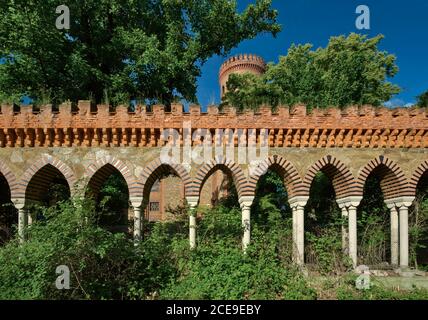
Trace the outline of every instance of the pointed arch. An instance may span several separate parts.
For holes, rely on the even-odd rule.
[[[370,174],[375,173],[378,175],[381,180],[381,187],[385,200],[406,196],[412,196],[412,190],[409,186],[408,182],[401,168],[396,163],[385,156],[382,155],[368,162],[360,171],[357,181],[357,189],[360,196],[363,195],[364,188],[366,181]]]
[[[355,179],[348,167],[342,162],[335,157],[330,155],[327,155],[312,165],[308,170],[303,181],[302,192],[304,196],[309,196],[310,190],[314,177],[318,172],[322,172],[328,176],[332,183],[336,194],[336,199],[341,199],[350,196],[357,196],[359,193]]]
[[[239,196],[239,197],[244,196],[250,194],[251,191],[249,190],[247,180],[240,166],[235,163],[231,160],[226,159],[222,157],[217,157],[200,167],[195,177],[191,195],[195,196],[199,196],[206,181],[216,170],[220,169],[225,172],[231,175]]]
[[[17,198],[26,199],[29,192],[33,196],[38,193],[43,192],[41,188],[46,186],[60,173],[66,181],[71,195],[75,184],[77,180],[73,170],[66,164],[60,160],[48,154],[44,154],[27,169],[21,178],[15,196]],[[33,190],[29,190],[29,187],[36,188]],[[43,174],[39,174],[41,170],[43,170]],[[32,186],[29,185],[31,181]]]
[[[298,172],[293,164],[289,161],[282,157],[278,155],[273,155],[266,159],[261,163],[257,167],[254,172],[249,179],[247,192],[255,195],[257,184],[261,177],[270,169],[276,171],[283,179],[285,188],[286,188],[289,198],[295,197],[296,196],[303,195],[302,190],[302,180]]]
[[[428,160],[425,160],[424,162],[420,164],[414,172],[410,180],[409,184],[409,188],[412,193],[412,195],[416,195],[417,190],[418,186],[422,179],[424,177],[428,175]]]
[[[8,185],[10,190],[11,198],[12,199],[16,198],[16,194],[19,184],[17,179],[15,175],[6,164],[2,161],[0,161],[0,173],[5,179]]]
[[[190,176],[188,172],[185,167],[179,164],[167,163],[162,162],[160,159],[156,159],[146,166],[142,173],[140,177],[141,183],[141,191],[140,196],[143,195],[143,199],[149,200],[151,190],[153,185],[158,179],[163,177],[166,174],[173,174],[179,177],[182,181],[184,186],[185,192],[185,196],[192,195],[192,181]]]
[[[118,171],[122,176],[126,182],[128,188],[129,198],[138,197],[141,193],[141,185],[132,173],[129,167],[122,161],[114,157],[108,155],[94,162],[89,165],[85,172],[84,177],[88,179],[86,188],[90,188],[93,190],[99,190],[99,189],[105,180],[105,178],[109,177],[113,172]]]

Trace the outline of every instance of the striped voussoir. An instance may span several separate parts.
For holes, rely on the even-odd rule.
[[[255,195],[256,191],[257,184],[260,178],[270,170],[275,172],[280,175],[283,180],[285,187],[290,198],[296,196],[302,195],[302,181],[300,176],[298,172],[292,163],[282,157],[277,155],[273,155],[266,159],[261,163],[257,167],[254,171],[254,174],[249,178],[248,187],[245,191],[250,195]]]
[[[412,195],[416,195],[417,189],[420,182],[422,181],[423,177],[424,177],[428,178],[428,160],[426,160],[418,166],[418,167],[413,174],[411,178],[409,183],[409,187],[412,191]]]
[[[132,173],[128,166],[122,161],[114,157],[110,156],[106,156],[90,164],[87,169],[84,175],[89,181],[86,189],[96,195],[100,190],[102,186],[108,178],[115,172],[119,172],[126,182],[128,189],[129,195],[130,197],[137,196],[141,196],[142,190],[141,185]]]
[[[184,186],[185,192],[185,196],[191,195],[192,189],[192,181],[190,175],[187,170],[183,166],[179,164],[169,163],[163,163],[160,159],[156,159],[146,166],[142,173],[140,177],[142,193],[141,191],[140,196],[143,195],[143,198],[147,200],[149,199],[151,190],[154,183],[159,179],[171,174],[177,176],[181,179]]]
[[[50,155],[44,154],[28,168],[20,179],[14,198],[18,198],[34,200],[40,200],[40,196],[44,194],[51,183],[56,179],[64,179],[67,183],[71,194],[74,185],[77,180],[73,170],[66,164],[60,160],[55,158]]]
[[[195,177],[191,195],[199,196],[206,181],[214,172],[220,169],[227,174],[230,174],[237,190],[239,198],[240,197],[248,194],[248,182],[240,166],[235,163],[231,160],[227,159],[223,157],[216,157],[215,159],[210,161],[201,167],[199,169]]]
[[[349,196],[359,196],[360,194],[354,177],[348,167],[334,156],[328,155],[325,156],[310,167],[305,176],[303,183],[302,192],[304,196],[309,196],[312,183],[317,173],[322,171],[331,180],[336,194],[336,198],[339,199],[345,198]]]
[[[1,161],[0,162],[0,175],[2,175],[6,181],[8,185],[10,192],[11,197],[12,199],[16,198],[16,193],[18,189],[18,180],[17,180],[15,175],[9,168],[6,164]]]
[[[374,174],[381,179],[381,188],[385,199],[392,199],[407,196],[412,196],[412,190],[403,172],[399,166],[391,160],[384,156],[379,156],[379,157],[370,161],[361,170],[357,182],[357,186],[361,196],[363,194],[364,188],[367,178],[372,174]]]

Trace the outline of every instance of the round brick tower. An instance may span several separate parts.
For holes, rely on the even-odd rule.
[[[241,54],[230,58],[222,64],[219,74],[219,80],[222,98],[227,91],[227,87],[226,85],[230,75],[233,74],[242,74],[248,72],[254,74],[259,75],[263,74],[266,70],[266,64],[263,58],[256,55],[250,54]]]

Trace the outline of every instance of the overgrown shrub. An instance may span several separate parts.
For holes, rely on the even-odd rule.
[[[76,202],[66,201],[55,207],[45,209],[43,213],[45,220],[37,221],[26,230],[28,240],[21,246],[16,239],[0,249],[0,299],[124,299],[134,297],[136,291],[139,297],[143,297],[159,287],[174,271],[173,267],[168,263],[168,241],[161,240],[144,243],[137,247],[121,233],[113,234],[100,227],[95,223],[94,204],[89,201]],[[71,290],[58,290],[55,286],[55,281],[58,275],[54,272],[59,265],[66,265],[71,271]]]
[[[173,279],[167,287],[161,291],[161,298],[173,299],[315,299],[315,291],[308,287],[301,273],[280,255],[277,228],[267,234],[256,229],[253,233],[252,242],[245,255],[239,245],[242,233],[240,212],[220,207],[205,213],[198,226],[200,241],[197,248],[189,253],[187,241],[176,243],[174,256],[178,258],[177,263],[180,275],[178,279]]]

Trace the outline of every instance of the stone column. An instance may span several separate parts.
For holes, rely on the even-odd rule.
[[[348,218],[349,240],[349,255],[353,263],[354,269],[357,265],[357,207],[352,205],[348,208]]]
[[[296,207],[292,207],[292,242],[293,240],[292,247],[292,259],[294,263],[297,263],[297,240],[296,236],[297,232],[296,226],[297,227],[297,213]]]
[[[404,206],[403,206],[399,208],[399,230],[400,246],[399,244],[400,252],[400,267],[408,267],[409,262],[409,258],[408,235],[408,207]]]
[[[250,243],[251,237],[251,206],[253,202],[254,198],[254,196],[244,196],[239,199],[240,204],[242,212],[242,225],[244,230],[244,234],[242,240],[242,244],[244,252],[245,251]]]
[[[26,212],[27,216],[26,220],[27,222],[27,226],[31,226],[37,219],[37,216],[34,216],[34,220],[33,217],[31,214],[29,209],[27,209]],[[38,201],[28,200],[26,200],[26,208],[32,207],[34,206],[41,205],[42,203]]]
[[[395,266],[398,266],[399,262],[399,220],[397,208],[394,205],[390,207],[390,213],[391,235],[391,264]]]
[[[27,222],[28,226],[32,225],[33,223],[33,218],[29,212],[27,214]]]
[[[141,211],[141,207],[136,206],[138,207],[133,207],[134,219],[134,230],[133,232],[134,236],[134,240],[139,241],[142,239],[142,228]]]
[[[348,213],[348,209],[346,206],[342,206],[340,207],[341,209],[342,217],[344,221],[342,224],[341,230],[342,232],[342,250],[344,255],[349,255],[349,228],[348,223],[349,225]]]
[[[293,242],[294,240],[293,247],[295,248],[293,252],[294,256],[293,260],[296,264],[300,265],[304,265],[304,208],[309,198],[310,197],[294,197],[289,200],[290,205],[293,211]]]
[[[344,253],[349,256],[352,262],[354,269],[357,265],[358,256],[357,253],[357,209],[363,197],[353,196],[348,197],[336,200],[338,204],[342,211],[342,216],[347,218],[347,224],[342,225],[342,239],[343,243]]]
[[[196,210],[195,210],[198,205],[199,201],[199,197],[186,197],[187,202],[190,208],[189,219],[189,240],[190,248],[192,249],[196,248],[196,230],[197,226],[196,221]]]
[[[25,207],[25,199],[14,199],[13,202],[15,206],[15,207],[18,211],[18,235],[20,243],[23,243],[25,240],[25,228],[27,227],[28,223],[28,213]]]
[[[416,197],[402,197],[394,200],[398,209],[399,207],[399,263],[401,268],[407,268],[409,265],[409,242],[408,237],[409,239],[408,216],[408,209],[412,204],[415,198]]]
[[[143,206],[143,198],[137,197],[133,198],[130,199],[133,210],[134,216],[134,227],[133,234],[135,243],[136,242],[140,242],[143,238],[143,224],[144,216],[142,216]]]
[[[304,264],[304,207],[303,205],[299,205],[296,209],[296,223],[297,221],[296,230],[296,246],[297,262],[300,266]]]

